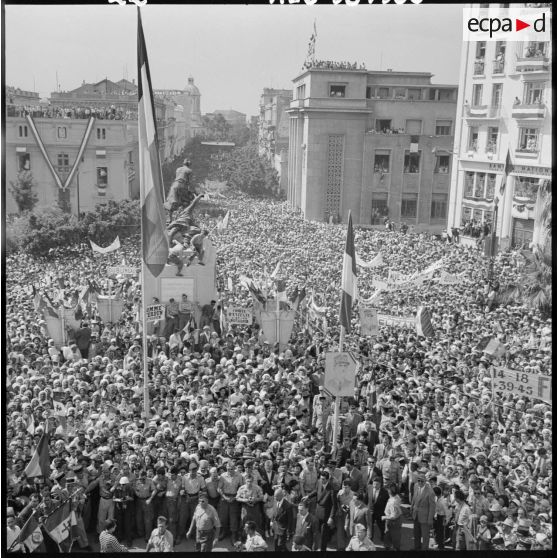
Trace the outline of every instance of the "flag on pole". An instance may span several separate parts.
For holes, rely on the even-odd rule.
[[[51,514],[46,519],[44,522],[44,526],[49,535],[55,542],[60,543],[66,540],[70,536],[71,528],[71,504],[69,498]]]
[[[98,253],[105,254],[115,251],[121,247],[119,237],[118,235],[113,242],[108,246],[104,248],[99,246],[90,239],[90,244],[93,251]]]
[[[22,528],[16,540],[12,546],[15,546],[16,543],[21,543],[26,547],[29,552],[33,552],[41,543],[43,539],[41,527],[33,512],[32,514]]]
[[[349,210],[348,225],[345,250],[343,262],[342,289],[341,295],[340,324],[344,327],[346,332],[350,332],[351,328],[351,318],[352,304],[356,297],[357,280],[356,263],[352,222],[352,217]]]
[[[163,184],[158,145],[157,131],[151,81],[140,11],[138,6],[138,123],[140,186],[140,196],[142,212],[142,247],[143,259],[150,272],[156,277],[162,272],[168,259],[169,249],[169,244],[166,232],[166,217],[163,205]]]
[[[508,146],[505,164],[504,173],[502,178],[502,182],[500,188],[500,196],[503,195],[506,186],[507,178],[510,172],[512,172],[513,168],[513,164],[510,155],[510,151]]]
[[[498,358],[505,355],[506,351],[506,347],[498,339],[491,337],[485,337],[479,344],[476,350],[480,350],[491,357]]]
[[[416,328],[418,336],[427,337],[434,337],[434,329],[431,322],[431,316],[429,310],[423,306],[420,306],[417,312],[416,321]]]
[[[275,269],[274,270],[270,276],[272,279],[276,279],[279,273],[280,269],[280,260],[279,260],[276,265]]]
[[[226,214],[221,223],[221,230],[223,230],[227,228],[228,226],[230,215],[230,209]]]
[[[28,478],[43,476],[47,479],[50,473],[49,439],[48,433],[44,433],[39,440],[37,447],[33,455],[24,472]]]

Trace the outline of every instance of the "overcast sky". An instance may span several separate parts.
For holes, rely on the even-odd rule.
[[[202,113],[220,109],[233,109],[252,115],[259,113],[259,98],[264,87],[290,88],[306,57],[309,37],[316,19],[318,35],[315,55],[320,59],[365,63],[368,70],[428,71],[434,74],[433,83],[457,84],[461,44],[461,5],[369,5],[362,2],[360,6],[332,5],[262,5],[258,6],[192,5],[146,6],[141,10],[154,88],[183,88],[191,74],[201,92]],[[5,5],[5,55],[6,83],[27,90],[35,89],[44,98],[56,89],[56,74],[62,90],[72,90],[85,82],[136,77],[136,47],[137,33],[136,6],[107,5],[96,6],[23,6]]]

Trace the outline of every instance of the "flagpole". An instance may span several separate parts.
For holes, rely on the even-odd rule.
[[[334,418],[333,431],[332,452],[332,456],[337,449],[338,445],[339,424],[340,406],[340,397],[336,395],[334,406]],[[345,327],[341,326],[340,332],[339,347],[339,352],[343,352],[345,332]]]
[[[145,290],[146,266],[142,257],[142,278],[141,276],[142,306],[141,312],[142,318],[142,340],[143,362],[143,388],[144,410],[146,425],[149,417],[150,404],[149,397],[149,379],[147,357],[147,328],[146,309]],[[142,229],[143,227],[143,219],[142,221]]]

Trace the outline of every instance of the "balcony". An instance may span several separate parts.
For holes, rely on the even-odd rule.
[[[501,110],[500,106],[478,105],[470,105],[466,104],[464,108],[465,108],[465,114],[466,118],[471,119],[499,119],[501,116]]]
[[[511,115],[513,119],[524,120],[536,120],[545,118],[546,112],[546,106],[541,103],[536,103],[534,104],[517,104],[512,107]]]
[[[492,66],[492,73],[493,75],[497,75],[504,74],[505,62],[505,60],[494,60]]]
[[[540,55],[534,56],[520,58],[518,57],[516,62],[515,69],[517,73],[549,72],[550,67],[550,63],[549,58],[544,55]]]
[[[484,76],[484,72],[485,64],[484,60],[476,60],[474,64],[473,76]]]

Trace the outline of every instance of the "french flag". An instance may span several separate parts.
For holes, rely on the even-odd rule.
[[[347,235],[343,263],[342,288],[341,297],[340,320],[341,325],[347,333],[351,331],[351,320],[352,302],[356,299],[357,279],[356,262],[352,221],[352,217],[349,210]]]
[[[163,184],[158,145],[158,140],[153,97],[150,74],[140,11],[138,7],[138,108],[139,154],[140,190],[142,216],[142,245],[143,259],[148,269],[154,277],[158,277],[163,270],[167,261],[169,252],[169,244],[166,232],[166,216],[163,205]]]

